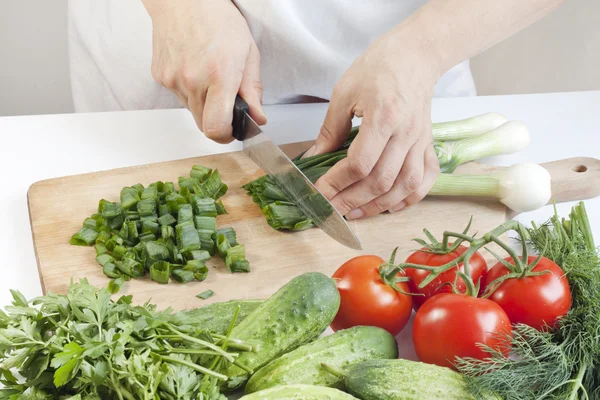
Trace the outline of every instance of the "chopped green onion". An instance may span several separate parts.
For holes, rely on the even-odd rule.
[[[139,220],[140,218],[139,213],[136,211],[128,210],[125,215],[126,219],[126,220],[131,221]]]
[[[112,255],[115,259],[120,260],[121,260],[127,251],[127,249],[125,246],[121,245],[117,245],[112,252]]]
[[[165,214],[158,218],[158,223],[161,225],[173,225],[177,223],[177,220],[170,214]]]
[[[96,258],[96,262],[102,266],[103,266],[108,263],[111,263],[115,261],[115,258],[109,254],[105,253],[104,254],[98,255]]]
[[[203,182],[193,185],[194,193],[202,197],[210,197],[216,200],[221,197],[226,193],[228,188],[226,184],[221,181],[218,170],[214,170],[208,178]]]
[[[131,187],[137,190],[139,196],[141,197],[141,195],[143,191],[144,187],[143,185],[139,183],[132,186]]]
[[[235,246],[238,245],[236,234],[235,230],[233,228],[229,227],[227,228],[217,229],[216,232],[217,236],[219,234],[223,234],[231,246]],[[216,238],[212,238],[215,239],[216,242]]]
[[[170,272],[170,263],[166,261],[160,261],[153,263],[150,267],[149,272],[150,270],[150,279],[161,284],[166,284],[169,282]]]
[[[120,271],[132,277],[137,278],[143,276],[145,272],[144,266],[139,262],[133,259],[129,258],[125,258],[121,261],[114,261]]]
[[[150,199],[155,200],[158,196],[158,189],[156,185],[150,185],[150,186],[146,188],[142,191],[141,198],[143,200]]]
[[[182,252],[193,250],[197,250],[201,249],[200,239],[197,231],[192,221],[188,221],[181,224],[176,225],[176,235],[178,247],[181,253]]]
[[[158,213],[159,217],[161,217],[169,214],[170,213],[168,205],[166,203],[164,204],[159,204],[158,209]]]
[[[162,226],[161,227],[161,237],[166,240],[167,239],[174,239],[175,237],[175,231],[173,227],[173,226],[168,225],[164,225]]]
[[[217,234],[216,246],[219,254],[222,259],[225,259],[227,254],[227,250],[231,248],[232,247],[224,234]]]
[[[201,281],[205,280],[208,274],[208,268],[202,261],[198,260],[191,260],[186,263],[183,269],[187,271],[192,271],[194,274],[194,280]]]
[[[126,223],[124,223],[118,233],[118,236],[122,238],[122,239],[126,241],[129,239],[129,235],[128,228]]]
[[[156,240],[156,238],[155,234],[149,233],[145,234],[143,234],[139,236],[139,240],[143,242],[152,241]]]
[[[194,184],[199,184],[199,180],[195,178],[189,177],[179,177],[178,182],[178,183],[180,187],[180,192],[185,186],[188,190],[192,190]]]
[[[193,217],[193,210],[191,205],[189,204],[183,204],[179,206],[179,209],[177,223],[180,224],[190,221],[192,221]]]
[[[216,218],[214,217],[195,216],[194,218],[194,222],[197,230],[205,230],[216,231]]]
[[[164,192],[167,193],[171,193],[176,191],[175,186],[173,182],[165,182],[164,187]]]
[[[205,250],[206,250],[211,256],[215,254],[215,244],[212,238],[214,231],[210,230],[197,230],[197,233],[201,244],[200,249]]]
[[[287,229],[296,231],[305,229],[312,227],[312,223],[299,208],[294,205],[283,204],[278,201],[268,205],[263,208],[262,212],[266,216],[268,224],[275,229]]]
[[[166,202],[170,213],[174,214],[178,213],[180,204],[186,204],[188,203],[186,199],[181,195],[178,193],[174,192],[169,194],[168,194],[165,199]]]
[[[132,221],[128,222],[127,221],[128,237],[131,240],[137,239],[139,235],[136,222]]]
[[[193,260],[205,261],[210,259],[211,255],[205,250],[191,250],[193,251],[188,251],[183,254],[184,259],[188,261]]]
[[[144,252],[145,263],[148,268],[150,266],[158,261],[165,261],[169,260],[170,254],[166,244],[158,242],[154,242],[150,241],[145,243]]]
[[[83,227],[71,237],[70,242],[71,245],[85,246],[89,246],[95,243],[95,241],[98,236],[98,232],[89,228]]]
[[[103,272],[107,277],[112,278],[117,278],[121,276],[122,275],[115,264],[112,262],[107,262],[109,263],[105,263],[102,267],[103,268]]]
[[[140,216],[141,217],[152,215],[156,213],[156,201],[153,199],[143,199],[145,200],[140,200],[137,204],[137,209]]]
[[[182,283],[186,283],[190,282],[195,279],[194,278],[194,272],[192,271],[181,269],[176,269],[172,271],[172,278],[178,282]]]
[[[122,214],[122,210],[118,204],[116,203],[110,202],[105,200],[104,202],[101,202],[101,206],[99,209],[99,211],[104,218],[108,219],[116,217],[121,214]]]
[[[103,244],[108,240],[111,238],[111,234],[107,231],[100,231],[95,241],[96,244]]]
[[[98,243],[94,245],[97,257],[99,255],[106,254],[108,250],[107,250],[106,246],[102,243]]]
[[[190,173],[190,177],[197,179],[202,182],[203,181],[211,174],[212,170],[212,169],[205,167],[201,165],[193,165],[191,170]]]
[[[132,187],[126,187],[121,190],[120,196],[120,200],[122,207],[126,210],[137,204],[140,200],[140,194],[136,188]]]
[[[108,285],[107,288],[109,292],[109,293],[114,294],[118,293],[122,286],[124,282],[124,280],[122,277],[118,277],[118,278],[110,280]]]
[[[197,195],[193,195],[190,200],[190,202],[193,208],[194,216],[214,217],[218,216],[217,215],[217,210],[215,200],[211,198],[203,198]]]
[[[228,214],[227,213],[227,211],[223,204],[221,200],[219,200],[215,202],[215,203],[217,214],[218,215]]]
[[[156,214],[150,214],[152,215],[148,215],[140,217],[140,225],[139,225],[141,228],[141,223],[144,221],[158,222],[158,215]]]
[[[250,268],[249,264],[245,257],[245,247],[242,245],[238,245],[228,249],[226,252],[225,264],[229,271],[233,273],[238,272],[249,272]]]
[[[152,233],[155,234],[159,232],[160,226],[158,222],[156,222],[149,220],[146,220],[142,221],[142,234]]]
[[[195,296],[201,299],[205,300],[211,297],[215,294],[212,290],[207,290],[201,293]]]
[[[99,231],[98,222],[97,220],[91,218],[87,218],[84,220],[83,227],[94,230],[95,231]]]

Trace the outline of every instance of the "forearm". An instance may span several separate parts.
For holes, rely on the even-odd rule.
[[[407,40],[415,40],[430,53],[436,65],[438,75],[442,74],[460,62],[477,54],[514,34],[529,25],[537,21],[558,7],[564,0],[431,0],[409,18],[397,26],[391,33]]]

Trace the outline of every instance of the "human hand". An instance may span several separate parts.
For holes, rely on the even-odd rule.
[[[144,4],[152,18],[153,28],[153,43],[152,74],[155,80],[175,93],[181,101],[191,112],[197,125],[208,138],[220,143],[232,142],[232,124],[234,101],[238,93],[249,105],[251,117],[259,124],[267,123],[262,107],[262,87],[260,73],[260,54],[243,16],[230,0],[179,0],[175,2],[166,2],[162,0],[144,0]]]
[[[350,130],[353,116],[362,117],[360,131],[348,150],[348,157],[339,162],[316,182],[316,186],[341,214],[350,219],[372,216],[387,211],[396,211],[418,202],[429,192],[439,172],[439,164],[434,150],[431,129],[431,101],[434,86],[440,75],[436,66],[436,57],[416,40],[401,33],[392,31],[376,40],[350,67],[335,86],[324,122],[314,146],[307,152],[307,156],[329,152],[342,145]]]

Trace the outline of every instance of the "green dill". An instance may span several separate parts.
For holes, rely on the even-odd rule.
[[[505,400],[589,400],[600,400],[600,256],[594,242],[584,204],[581,202],[572,209],[569,219],[559,218],[557,213],[541,227],[534,224],[528,230],[530,238],[523,244],[532,246],[535,250],[561,266],[569,281],[572,295],[572,307],[568,314],[559,321],[557,328],[549,332],[540,332],[525,325],[515,325],[511,340],[511,357],[504,357],[501,352],[486,347],[489,357],[484,360],[465,358],[457,360],[457,367],[466,377],[470,389],[475,395],[490,390],[498,394]]]

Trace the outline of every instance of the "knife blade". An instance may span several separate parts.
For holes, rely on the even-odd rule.
[[[248,104],[238,95],[235,101],[233,116],[233,138],[243,142],[244,152],[268,175],[273,179],[282,190],[306,216],[312,220],[314,224],[329,236],[338,242],[352,249],[361,250],[362,245],[343,217],[312,183],[300,170],[262,130],[250,116]]]

